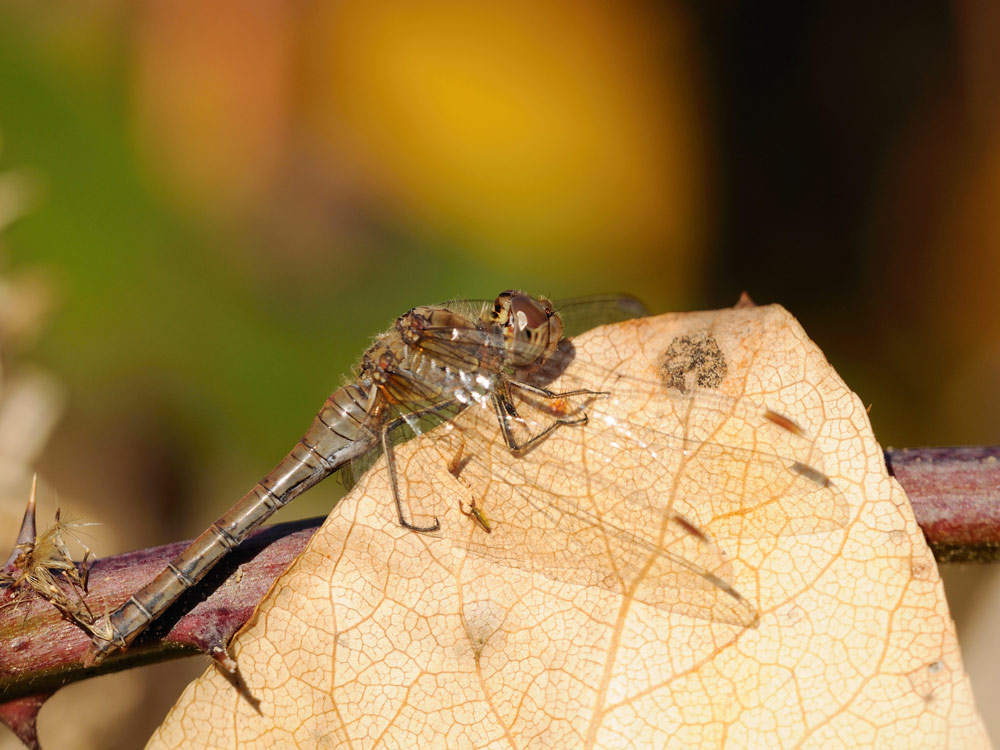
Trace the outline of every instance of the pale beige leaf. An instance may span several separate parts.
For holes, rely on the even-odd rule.
[[[587,405],[589,424],[559,429],[523,459],[508,455],[492,415],[475,410],[401,447],[397,454],[413,519],[440,518],[442,531],[432,536],[401,530],[388,494],[384,463],[377,464],[331,516],[304,553],[279,581],[232,649],[259,711],[212,668],[188,688],[151,741],[152,748],[416,747],[425,748],[797,747],[970,748],[989,745],[972,700],[938,573],[900,486],[888,476],[864,409],[789,315],[779,307],[665,316],[603,328],[576,339],[577,355],[565,382],[598,380],[600,372],[627,373],[589,386],[614,392]],[[636,387],[636,383],[689,376],[718,345],[702,385],[716,394],[687,400]],[[832,482],[804,487],[786,471],[789,463],[823,470]],[[805,435],[800,438],[758,417],[766,407],[792,418]],[[464,514],[474,501],[490,520],[493,534]],[[669,519],[675,514],[708,533],[704,540]],[[679,357],[687,346],[697,351],[686,366]],[[668,350],[679,370],[662,367]]]

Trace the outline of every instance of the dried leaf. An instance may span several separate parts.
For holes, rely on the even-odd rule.
[[[491,447],[474,438],[492,416],[476,411],[399,449],[397,456],[414,516],[438,516],[443,531],[433,536],[398,528],[382,463],[369,472],[272,590],[232,648],[256,708],[212,668],[188,688],[151,741],[150,747],[664,747],[986,747],[988,743],[972,700],[937,570],[899,485],[888,476],[864,409],[792,318],[779,307],[667,316],[603,328],[577,339],[577,360],[565,376],[593,379],[596,365],[679,388],[710,390],[718,398],[674,398],[630,389],[614,377],[590,386],[615,392],[589,404],[590,424],[559,429],[528,455],[517,459],[504,450],[494,421]],[[464,515],[473,503],[489,517],[492,534]],[[821,467],[824,473],[788,477],[791,465]],[[524,490],[541,480],[547,492]],[[780,416],[757,418],[765,408]]]

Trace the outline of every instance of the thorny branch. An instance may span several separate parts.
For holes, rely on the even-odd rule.
[[[254,534],[176,605],[125,653],[117,653],[95,668],[82,667],[90,642],[89,635],[39,596],[23,597],[17,606],[0,606],[0,704],[52,692],[65,684],[99,674],[196,653],[218,651],[249,618],[276,578],[303,549],[323,518],[271,526]],[[920,525],[939,562],[993,562],[1000,559],[1000,446],[886,451],[888,468],[907,492]],[[114,608],[163,568],[166,562],[186,547],[186,541],[98,560],[89,567],[88,607],[95,616]]]

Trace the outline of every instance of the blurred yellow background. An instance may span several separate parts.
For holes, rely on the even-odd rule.
[[[30,360],[53,375],[68,406],[39,462],[50,493],[40,499],[48,520],[56,504],[109,526],[92,533],[101,554],[194,536],[283,456],[374,334],[413,305],[460,297],[490,297],[511,286],[557,297],[630,290],[657,312],[729,305],[746,289],[757,302],[787,305],[865,402],[884,446],[996,443],[1000,421],[1000,211],[1000,12],[988,3],[914,2],[896,9],[831,3],[461,2],[454,0],[367,3],[97,0],[87,3],[0,3],[0,270],[10,282],[0,306],[26,316],[7,339],[7,370]],[[73,737],[97,748],[117,736],[140,744],[200,662],[151,669],[143,687],[76,687],[118,713],[79,711]],[[988,691],[999,660],[989,634],[1000,619],[995,570],[949,571],[949,592],[982,712],[1000,737],[1000,694]],[[339,494],[332,482],[298,500],[280,520],[326,513]],[[2,501],[18,512],[25,495],[12,488]]]

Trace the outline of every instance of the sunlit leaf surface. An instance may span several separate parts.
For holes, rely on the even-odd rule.
[[[442,532],[426,536],[399,528],[382,463],[377,464],[333,513],[306,551],[278,582],[232,649],[259,711],[212,667],[188,688],[151,741],[151,748],[280,747],[604,748],[609,747],[984,747],[988,744],[972,700],[937,570],[900,487],[888,476],[864,409],[785,310],[770,307],[667,316],[606,327],[576,339],[575,359],[555,388],[587,387],[611,393],[587,402],[588,425],[561,428],[524,457],[512,457],[502,444],[493,414],[477,409],[401,447],[397,453],[411,515],[440,518]],[[569,398],[566,413],[582,406]]]

